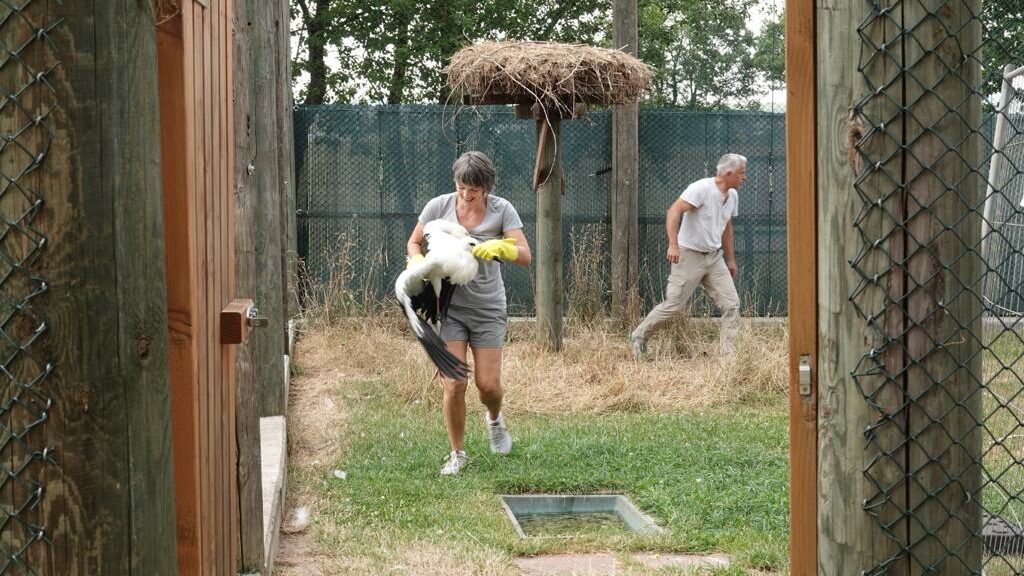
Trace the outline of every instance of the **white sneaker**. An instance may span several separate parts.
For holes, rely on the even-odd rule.
[[[503,414],[499,413],[498,419],[491,421],[489,414],[485,412],[485,422],[487,429],[489,439],[491,452],[503,455],[507,454],[511,451],[512,445],[512,439],[505,425]]]
[[[450,452],[448,459],[442,468],[440,472],[441,475],[457,475],[461,469],[467,465],[468,461],[465,451],[461,450],[454,450]]]

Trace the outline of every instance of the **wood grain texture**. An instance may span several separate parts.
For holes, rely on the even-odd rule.
[[[818,9],[817,18],[818,73],[820,78],[818,100],[819,228],[823,231],[818,248],[819,316],[819,500],[819,574],[842,576],[893,557],[898,549],[877,527],[874,520],[864,511],[863,503],[870,495],[870,487],[863,474],[868,451],[862,433],[876,417],[857,386],[879,390],[879,398],[892,393],[882,377],[861,375],[856,382],[851,376],[863,356],[878,341],[874,329],[866,325],[849,300],[859,280],[849,264],[864,245],[853,224],[863,205],[854,188],[857,151],[849,136],[852,109],[868,89],[856,66],[860,45],[856,29],[866,17],[866,6],[852,0],[843,0]],[[882,288],[874,285],[858,296],[858,305],[868,310],[884,310],[886,295]],[[868,235],[882,236],[886,222],[876,214],[860,222]],[[887,157],[892,140],[879,139],[865,147],[864,153],[881,158]],[[868,178],[860,184],[866,194],[881,196],[887,183],[883,178]],[[893,73],[891,60],[884,59],[873,62],[877,68],[868,72],[884,76]],[[881,98],[870,113],[880,118],[893,113],[888,102]],[[899,439],[882,430],[875,438],[898,451]],[[871,41],[882,43],[894,30],[881,28],[868,32],[876,35]],[[885,266],[877,253],[862,264],[871,268]],[[880,511],[889,522],[900,522],[890,508]],[[893,573],[906,568],[898,560]],[[885,477],[882,482],[897,482],[897,477]]]
[[[559,149],[560,121],[556,119],[537,121],[538,154],[536,182],[537,205],[536,228],[536,323],[539,341],[547,349],[555,351],[562,349],[563,325],[562,197],[563,176]]]
[[[252,306],[252,301],[248,299],[234,299],[221,311],[220,318],[220,340],[222,344],[239,344],[245,342],[248,332],[248,311]]]
[[[164,181],[170,183],[166,195],[168,252],[168,276],[174,286],[169,319],[181,352],[171,374],[181,373],[182,386],[175,388],[175,445],[179,524],[178,572],[184,574],[229,574],[235,571],[238,532],[236,482],[234,347],[222,344],[221,312],[234,297],[234,245],[232,67],[231,11],[224,1],[214,0],[204,6],[193,2],[182,3],[175,48],[161,53],[161,69],[168,81],[161,85],[166,105],[162,130],[172,149],[165,151]],[[238,336],[247,326],[240,316],[236,321]]]
[[[295,185],[294,133],[293,126],[294,104],[292,94],[292,79],[290,41],[291,37],[290,22],[290,2],[286,0],[275,0],[277,19],[275,42],[275,89],[277,93],[277,131],[279,142],[279,171],[281,198],[281,224],[282,292],[282,323],[284,347],[282,354],[288,354],[287,322],[298,313],[297,282],[298,277],[297,266]],[[287,400],[287,389],[284,394]]]
[[[101,4],[66,3],[50,7],[64,22],[52,35],[62,63],[59,74],[52,79],[61,107],[53,128],[64,154],[48,169],[38,189],[48,194],[45,222],[50,251],[40,261],[40,273],[52,288],[39,310],[52,310],[52,337],[58,356],[52,390],[55,408],[46,429],[54,440],[63,478],[46,488],[42,507],[53,542],[46,574],[172,574],[176,565],[168,365],[167,294],[165,284],[155,30],[150,6],[122,1]]]
[[[168,316],[170,335],[170,374],[174,462],[178,567],[182,568],[198,565],[200,554],[198,463],[195,456],[199,451],[198,406],[198,379],[195,348],[196,326],[196,243],[190,231],[195,228],[194,183],[187,168],[195,162],[187,124],[191,111],[185,57],[191,46],[191,19],[179,15],[158,27],[159,89],[164,98],[160,108],[166,266],[168,293]]]
[[[250,36],[251,27],[248,11],[248,0],[234,0],[233,95],[234,147],[235,297],[250,298],[255,294],[254,195],[252,177],[248,168],[255,155],[251,126],[253,119],[251,62],[252,58]],[[248,340],[237,347],[236,354],[236,387],[235,396],[236,414],[237,464],[239,573],[257,572],[264,566],[262,481],[259,418],[259,388],[255,369],[254,348]]]
[[[787,219],[790,376],[789,383],[790,453],[790,573],[796,576],[811,576],[817,574],[817,351],[817,246],[816,115],[814,4],[813,0],[788,0],[786,9],[787,131]],[[798,377],[799,357],[810,354],[812,370],[811,394],[800,395]]]
[[[612,114],[612,139],[611,266],[612,305],[614,310],[622,312],[638,307],[639,301],[638,251],[639,225],[638,187],[639,180],[638,103],[613,105]],[[638,45],[637,20],[637,0],[616,0],[613,4],[613,46],[636,57]]]
[[[977,284],[981,270],[976,256],[962,254],[962,247],[979,241],[980,219],[964,216],[964,206],[980,205],[980,179],[968,176],[978,156],[977,136],[967,137],[981,124],[978,103],[969,86],[978,86],[975,61],[958,52],[978,46],[977,23],[967,24],[977,8],[966,3],[907,3],[894,0],[876,8],[886,15],[867,15],[857,2],[830,2],[819,11],[819,73],[833,79],[819,86],[819,156],[821,199],[819,227],[839,232],[822,238],[818,261],[836,263],[820,267],[822,358],[820,441],[820,574],[839,574],[884,566],[888,574],[924,574],[927,566],[942,574],[969,573],[980,566],[980,542],[969,534],[981,530],[978,503],[966,495],[975,493],[980,483],[980,440],[972,430],[978,413],[979,342],[970,335],[980,333],[980,303],[967,287]],[[853,261],[873,281],[863,284],[854,301],[872,320],[859,316],[848,299],[860,281],[846,263]],[[885,55],[856,62],[853,55],[861,53],[858,26],[867,46],[887,46]],[[860,108],[854,106],[863,95],[872,95]],[[877,360],[864,355],[878,349]],[[900,556],[908,548],[914,559]],[[864,238],[851,225],[856,220]],[[913,521],[903,515],[913,509]]]
[[[906,469],[914,475],[907,485],[907,504],[914,513],[906,535],[914,561],[910,563],[910,574],[940,573],[953,576],[978,573],[982,566],[981,516],[982,438],[976,423],[982,421],[981,328],[982,302],[976,288],[981,285],[982,264],[979,252],[965,252],[965,247],[980,243],[981,214],[967,209],[983,206],[983,181],[974,169],[980,166],[981,107],[976,88],[981,86],[977,55],[981,47],[980,0],[923,0],[904,4],[905,21],[914,23],[913,37],[904,41],[904,93],[906,109],[902,136],[907,147],[902,181],[906,183],[906,303],[905,370],[908,444]]]
[[[24,510],[18,519],[40,527],[60,545],[52,546],[40,540],[18,520],[5,522],[0,539],[7,551],[28,547],[19,559],[38,573],[56,573],[69,564],[65,545],[68,524],[62,518],[67,512],[65,471],[46,448],[62,449],[64,408],[54,402],[47,410],[46,399],[52,399],[52,389],[64,385],[57,372],[39,381],[35,380],[47,371],[47,364],[74,361],[64,355],[71,350],[67,339],[55,342],[49,325],[37,336],[38,328],[74,310],[57,305],[44,293],[40,299],[29,296],[40,287],[29,275],[39,272],[30,255],[37,250],[44,233],[51,242],[50,228],[78,227],[67,210],[55,215],[45,210],[29,218],[35,194],[45,202],[66,201],[69,151],[67,117],[59,107],[59,96],[38,83],[24,89],[14,102],[7,102],[0,120],[0,129],[5,138],[14,136],[15,142],[5,143],[0,158],[0,171],[5,177],[0,204],[5,230],[0,246],[4,259],[4,281],[0,286],[5,335],[17,342],[35,342],[27,346],[27,352],[18,352],[7,337],[0,347],[6,370],[0,385],[0,400],[5,407],[2,419],[5,446],[0,453],[4,470],[16,472],[27,463],[16,480],[7,480],[0,497],[14,511],[37,499],[30,483],[37,482],[45,488],[37,507]],[[16,62],[8,61],[0,72],[0,81],[9,95],[29,83],[29,70],[43,71],[56,64],[63,51],[38,39],[30,40],[37,32],[30,22],[43,27],[59,17],[45,2],[22,6],[25,19],[8,18],[3,26],[1,42],[8,50],[20,48]],[[29,118],[44,114],[50,109],[56,113],[42,126],[28,127]],[[57,246],[47,243],[39,254],[42,261],[50,261]],[[13,306],[21,301],[32,307],[18,314]],[[10,263],[28,260],[21,271],[11,270]],[[10,113],[16,103],[25,113]],[[38,166],[28,174],[22,173],[38,161]],[[10,434],[22,434],[20,443]],[[46,425],[34,424],[47,417]],[[23,227],[36,233],[22,233]],[[5,224],[16,223],[14,230]],[[51,74],[46,81],[56,81]]]
[[[281,265],[282,241],[280,176],[280,135],[277,128],[276,54],[275,56],[277,9],[276,0],[251,0],[249,4],[252,25],[251,36],[254,120],[252,136],[255,141],[253,188],[254,192],[254,232],[256,261],[260,263],[256,271],[256,291],[254,299],[261,314],[269,319],[267,328],[254,332],[252,340],[255,351],[256,371],[260,386],[260,416],[281,415],[285,413],[287,402],[284,378],[283,356],[286,345],[282,294],[284,289]]]

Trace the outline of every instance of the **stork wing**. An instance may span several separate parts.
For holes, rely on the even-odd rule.
[[[437,330],[440,322],[446,318],[449,305],[456,286],[446,279],[442,279],[439,296],[435,296],[431,285],[425,282],[425,288],[420,293],[410,296],[411,304],[417,315]]]
[[[446,282],[442,282],[442,299],[447,298],[442,308],[440,299],[434,295],[433,287],[418,274],[418,266],[401,273],[396,282],[396,295],[412,330],[432,361],[443,375],[451,379],[464,380],[469,372],[468,365],[450,352],[438,332],[439,320],[444,317],[454,286]]]

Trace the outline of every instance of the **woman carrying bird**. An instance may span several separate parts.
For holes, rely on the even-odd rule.
[[[480,243],[472,247],[473,255],[481,259],[475,279],[453,291],[445,319],[441,323],[441,335],[451,353],[464,362],[467,358],[467,349],[472,350],[474,379],[481,401],[486,407],[485,422],[492,452],[503,455],[510,453],[512,441],[501,412],[503,396],[501,381],[502,355],[506,332],[507,316],[506,295],[499,260],[529,266],[531,255],[519,214],[509,201],[489,193],[495,184],[496,172],[490,159],[480,151],[463,153],[452,165],[455,191],[430,200],[423,209],[407,243],[409,267],[424,258],[424,226],[433,220],[442,219],[462,225]],[[464,447],[467,379],[443,378],[443,411],[451,449],[447,460],[441,470],[442,475],[456,475],[468,462]]]

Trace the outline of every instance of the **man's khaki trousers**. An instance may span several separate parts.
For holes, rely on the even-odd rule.
[[[667,283],[665,300],[656,306],[633,332],[632,336],[645,342],[665,324],[684,311],[697,286],[701,284],[715,302],[720,311],[720,332],[721,351],[724,356],[735,353],[740,324],[739,309],[739,300],[733,279],[725,263],[721,249],[706,254],[681,247],[679,263],[672,263]]]

